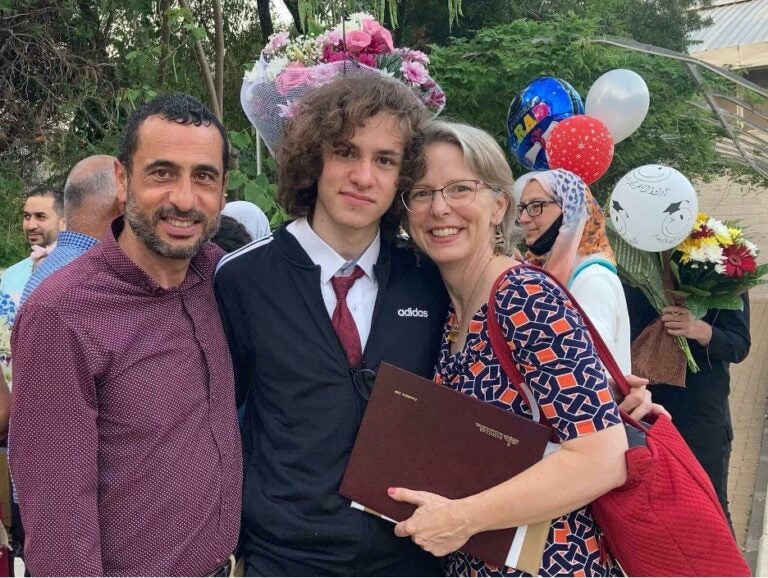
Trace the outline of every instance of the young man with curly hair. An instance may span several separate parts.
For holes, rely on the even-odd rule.
[[[426,377],[431,377],[447,306],[447,297],[435,266],[407,249],[395,245],[400,210],[394,199],[425,170],[419,137],[427,112],[405,86],[393,80],[345,77],[310,91],[299,103],[295,116],[288,122],[278,154],[280,203],[295,220],[222,260],[217,273],[215,287],[234,362],[239,398],[246,401],[243,428],[244,485],[241,539],[247,575],[430,575],[439,571],[435,561],[410,541],[394,537],[392,524],[351,507],[337,492],[369,397],[376,370],[383,360]]]

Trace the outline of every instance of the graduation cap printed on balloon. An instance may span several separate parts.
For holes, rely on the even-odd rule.
[[[545,170],[549,168],[545,150],[546,138],[559,122],[572,116],[584,114],[584,106],[580,94],[567,82],[552,76],[542,76],[529,83],[512,101],[509,108],[507,118],[508,145],[512,154],[522,166],[532,170]]]

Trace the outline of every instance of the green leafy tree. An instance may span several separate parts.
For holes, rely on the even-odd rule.
[[[482,30],[470,39],[455,39],[446,47],[433,47],[431,69],[448,96],[445,114],[480,126],[495,135],[506,149],[507,129],[505,120],[510,102],[520,90],[536,77],[543,75],[554,76],[569,81],[584,98],[592,83],[606,71],[617,68],[629,68],[642,76],[648,85],[651,96],[650,110],[641,128],[630,137],[616,146],[614,159],[608,172],[592,187],[598,196],[604,198],[620,178],[632,169],[644,164],[661,163],[677,168],[690,179],[710,179],[731,169],[715,150],[715,141],[721,134],[709,111],[691,105],[698,89],[682,65],[677,61],[590,42],[598,34],[599,22],[590,18],[578,18],[568,15],[550,21],[519,20],[512,23]],[[517,165],[515,173],[527,170]]]

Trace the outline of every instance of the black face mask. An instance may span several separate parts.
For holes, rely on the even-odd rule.
[[[562,226],[563,218],[562,213],[551,226],[530,246],[528,248],[530,252],[537,256],[541,256],[547,254],[552,248],[558,236],[560,227]]]

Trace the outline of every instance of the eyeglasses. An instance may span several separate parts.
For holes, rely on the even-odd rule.
[[[517,205],[517,212],[518,218],[525,211],[531,217],[536,217],[542,214],[544,206],[551,204],[558,204],[554,201],[548,201],[538,200],[525,204],[521,204]]]
[[[372,369],[364,368],[357,369],[351,368],[350,373],[357,393],[361,396],[364,401],[368,401],[370,397],[374,383],[376,379],[376,374]]]
[[[401,198],[406,209],[410,212],[416,213],[425,211],[431,206],[435,193],[440,193],[447,204],[452,207],[462,206],[470,204],[474,199],[478,190],[482,188],[493,188],[482,180],[470,179],[466,179],[450,183],[444,187],[439,189],[432,189],[421,187],[417,187],[402,193]]]

